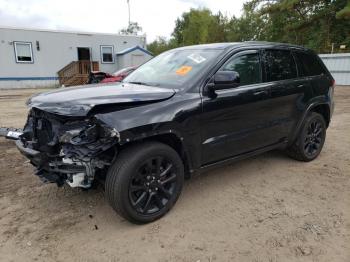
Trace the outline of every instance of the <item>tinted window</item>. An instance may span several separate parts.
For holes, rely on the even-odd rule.
[[[232,58],[226,62],[220,70],[221,71],[235,71],[239,73],[240,77],[240,81],[241,85],[245,85],[257,83],[261,82],[261,72],[260,67],[259,54],[257,53],[253,53],[251,54],[247,54]]]
[[[281,80],[290,79],[297,77],[296,65],[290,51],[280,50],[266,50],[264,53],[264,61],[266,73],[267,82],[273,81],[277,81]]]
[[[323,73],[326,73],[323,67],[319,61],[316,56],[302,52],[296,52],[294,53],[297,63],[299,72],[299,76],[312,76],[319,75]]]

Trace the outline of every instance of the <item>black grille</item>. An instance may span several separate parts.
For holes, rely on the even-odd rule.
[[[57,144],[58,140],[57,133],[59,129],[62,125],[57,119],[53,118],[51,119],[49,115],[45,112],[36,109],[32,109],[29,115],[27,123],[24,130],[24,143],[28,145],[32,148],[41,152],[46,152],[54,155],[58,155],[58,146]]]
[[[35,122],[36,122],[35,131],[36,129],[36,137],[39,145],[46,145],[53,141],[54,136],[52,130],[52,126],[50,121],[46,119],[42,118],[38,118]]]

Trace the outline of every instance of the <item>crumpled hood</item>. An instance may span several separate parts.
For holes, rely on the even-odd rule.
[[[28,106],[40,109],[55,114],[71,116],[86,116],[91,109],[98,105],[102,105],[131,104],[148,103],[166,100],[175,94],[175,90],[167,88],[163,88],[125,83],[114,83],[112,84],[104,84],[80,86],[71,88],[61,88],[57,90],[39,94],[32,97],[26,102]]]

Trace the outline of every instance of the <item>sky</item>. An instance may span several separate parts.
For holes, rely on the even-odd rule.
[[[24,0],[0,0],[0,26],[49,29],[111,33],[116,33],[121,29],[127,27],[128,23],[128,11],[127,0]],[[183,12],[189,11],[190,8],[207,7],[215,13],[219,11],[229,16],[240,16],[242,11],[243,3],[247,0],[130,0],[131,20],[139,23],[147,37],[147,42],[153,41],[158,36],[163,36],[169,38],[175,25],[176,18],[180,17]]]

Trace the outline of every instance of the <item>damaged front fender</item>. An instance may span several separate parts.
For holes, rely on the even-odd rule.
[[[120,141],[120,134],[115,128],[111,128],[101,123],[96,122],[86,126],[82,128],[74,128],[74,129],[65,131],[59,138],[59,141],[62,146],[61,153],[62,154],[70,158],[75,158],[84,159],[94,157],[101,153],[105,151]]]
[[[158,103],[129,108],[125,110],[96,112],[94,117],[99,121],[112,128],[118,130],[120,137],[118,144],[124,146],[128,143],[133,142],[138,142],[147,139],[159,140],[164,143],[172,143],[166,137],[173,137],[181,146],[181,150],[186,156],[190,170],[200,167],[200,150],[201,140],[200,142],[199,116],[201,112],[201,99],[199,95],[195,93],[185,93],[187,94],[176,95],[170,99]]]

